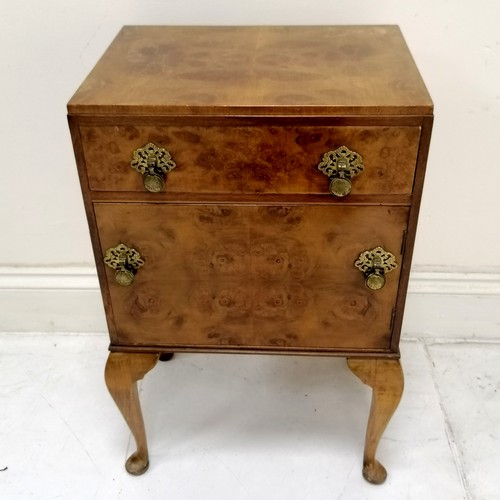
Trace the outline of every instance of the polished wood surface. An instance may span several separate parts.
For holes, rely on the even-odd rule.
[[[401,261],[401,249],[408,213],[407,207],[282,206],[278,207],[254,206],[208,205],[118,204],[98,203],[95,209],[102,251],[121,242],[138,250],[145,261],[132,286],[122,287],[114,282],[114,270],[106,269],[117,337],[114,344],[161,346],[233,347],[322,349],[326,350],[389,349],[391,336],[391,321],[398,288],[399,268],[388,274],[386,287],[375,292],[365,287],[363,274],[353,266],[361,252],[382,245]]]
[[[380,484],[385,481],[387,474],[386,470],[375,457],[378,445],[383,434],[402,397],[404,382],[403,372],[399,360],[370,359],[348,358],[348,365],[352,372],[364,383],[372,388],[372,400],[367,428],[363,461],[363,475],[366,480],[375,484]]]
[[[165,189],[166,193],[248,193],[286,193],[329,194],[329,180],[317,167],[324,154],[344,145],[363,156],[365,170],[354,179],[351,197],[358,195],[410,194],[412,190],[421,127],[381,126],[288,126],[290,127],[257,125],[251,126],[100,126],[79,126],[91,190],[110,191],[145,191],[141,175],[130,167],[132,152],[150,142],[169,150],[177,166],[167,177]]]
[[[246,115],[270,114],[317,115],[391,115],[432,114],[432,103],[399,29],[395,26],[355,26],[199,27],[129,26],[123,28],[110,47],[68,104],[68,112],[78,114],[128,114],[161,115],[233,114]]]
[[[424,183],[425,174],[433,124],[433,117],[424,117],[422,127],[421,141],[420,141],[412,200],[408,222],[407,235],[404,246],[404,258],[402,264],[400,284],[393,326],[393,330],[392,347],[394,351],[398,348],[402,327],[409,280],[418,221]]]
[[[105,380],[136,440],[137,450],[125,464],[131,474],[144,473],[148,465],[146,436],[135,382],[154,366],[160,354],[187,351],[347,356],[350,369],[374,390],[365,443],[363,474],[370,483],[382,483],[387,472],[376,459],[377,445],[402,395],[403,379],[399,358],[399,341],[432,126],[433,105],[399,30],[396,26],[258,27],[125,27],[68,104],[68,116],[111,340]],[[316,168],[324,153],[345,145],[363,156],[366,171],[354,178],[352,193],[343,199],[329,195],[329,180]],[[130,168],[131,151],[152,141],[170,151],[177,166],[167,177],[164,193],[145,192],[141,175]],[[353,266],[360,253],[380,245],[397,256],[398,268],[386,276],[386,287],[376,292],[365,288],[364,275]],[[121,242],[140,251],[145,261],[130,287],[121,287],[114,281],[114,271],[103,264],[103,252]]]
[[[126,470],[133,475],[139,475],[145,472],[149,466],[148,452],[146,435],[137,388],[137,381],[142,379],[147,372],[154,368],[158,360],[158,354],[141,354],[113,353],[109,354],[105,370],[105,378],[108,389],[129,427],[136,442],[137,450],[126,460]]]

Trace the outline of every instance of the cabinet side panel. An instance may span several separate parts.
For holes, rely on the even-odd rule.
[[[406,239],[403,250],[403,265],[401,271],[400,283],[396,308],[396,312],[393,327],[393,333],[391,344],[393,350],[397,350],[399,345],[402,324],[412,260],[420,207],[424,183],[425,174],[433,124],[433,116],[428,117],[423,117],[421,140],[419,147],[413,192],[413,197],[412,204],[410,208],[408,226]]]
[[[76,119],[70,115],[68,120],[79,178],[92,245],[98,276],[103,303],[105,310],[106,319],[111,342],[113,344],[116,340],[116,331],[111,299],[105,275],[104,265],[102,259],[102,253],[91,195],[79,127]]]

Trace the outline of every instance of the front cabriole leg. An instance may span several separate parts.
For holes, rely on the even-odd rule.
[[[376,359],[350,358],[346,361],[350,369],[361,381],[372,388],[372,400],[366,434],[363,464],[363,475],[366,480],[375,484],[380,484],[385,481],[387,474],[386,470],[375,458],[376,451],[381,437],[398,405],[402,395],[404,384],[403,372],[399,360],[387,359]]]
[[[126,462],[125,467],[129,474],[140,475],[148,470],[149,464],[146,434],[140,404],[137,387],[137,381],[142,379],[146,373],[154,367],[158,360],[158,354],[120,353],[110,352],[105,369],[105,378],[108,389],[126,421],[136,441],[137,451],[130,456]]]

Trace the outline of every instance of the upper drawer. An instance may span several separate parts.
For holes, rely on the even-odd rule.
[[[133,151],[151,142],[169,151],[176,166],[167,176],[164,191],[174,193],[232,193],[241,194],[264,193],[329,194],[330,180],[317,168],[324,154],[343,146],[360,154],[363,158],[364,170],[352,179],[352,195],[410,194],[412,190],[420,133],[419,126],[146,126],[82,126],[80,130],[90,187],[94,191],[145,191],[142,176],[130,167]]]

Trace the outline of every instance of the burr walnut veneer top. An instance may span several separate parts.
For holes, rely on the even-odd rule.
[[[116,115],[280,115],[432,115],[432,103],[399,29],[395,26],[237,27],[193,27],[129,26],[123,28],[109,48],[68,104],[69,114]]]

